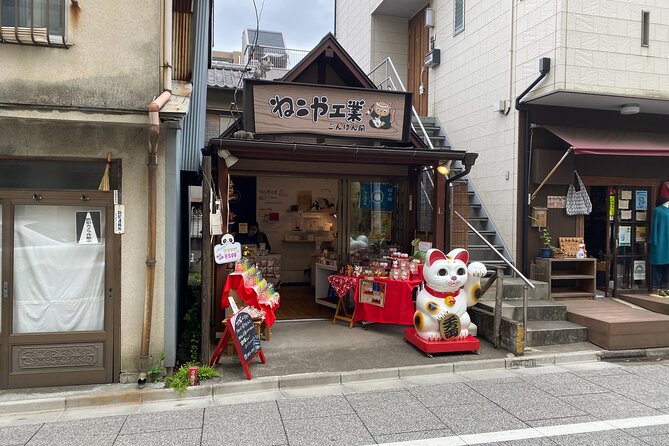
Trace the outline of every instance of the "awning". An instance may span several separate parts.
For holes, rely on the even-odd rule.
[[[669,134],[643,132],[608,130],[553,126],[542,126],[572,146],[576,154],[605,155],[661,156],[669,156]]]

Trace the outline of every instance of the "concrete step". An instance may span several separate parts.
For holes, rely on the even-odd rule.
[[[528,321],[526,346],[560,345],[581,342],[586,342],[588,338],[587,333],[587,328],[567,321]]]
[[[523,296],[523,291],[525,284],[519,277],[504,277],[504,292],[503,294],[504,300],[522,300]],[[548,300],[550,295],[549,290],[548,283],[532,280],[529,281],[536,287],[533,289],[528,287],[528,299],[533,300]],[[496,285],[495,284],[482,296],[481,300],[494,300],[496,291],[495,290]]]
[[[566,305],[562,303],[551,300],[528,300],[528,306],[527,313],[528,321],[565,321],[567,314]],[[523,315],[523,305],[522,301],[502,301],[502,314],[503,316],[516,321],[522,321]],[[490,312],[494,312],[495,300],[486,300],[478,302],[477,306]]]

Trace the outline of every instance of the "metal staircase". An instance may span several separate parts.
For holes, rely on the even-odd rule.
[[[468,222],[476,229],[506,258],[512,262],[509,250],[505,245],[484,206],[474,186],[468,176],[464,176],[458,182],[467,184],[468,192]],[[434,147],[451,149],[451,144],[436,117],[413,117],[412,126],[421,138],[428,139]],[[468,234],[468,249],[472,261],[479,261],[490,266],[499,265],[504,267],[504,262],[470,230]],[[453,173],[457,173],[463,170],[463,166],[457,163],[450,167]],[[422,126],[418,124],[419,118]]]

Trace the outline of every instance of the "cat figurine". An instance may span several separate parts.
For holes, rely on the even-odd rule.
[[[485,265],[479,262],[473,262],[467,266],[469,259],[469,252],[464,249],[454,249],[446,255],[438,249],[430,249],[426,254],[426,259],[423,271],[424,284],[416,299],[416,311],[414,315],[414,325],[418,336],[429,341],[456,339],[465,339],[470,333],[476,336],[476,326],[471,322],[466,308],[477,303],[480,296],[480,280],[487,272]]]

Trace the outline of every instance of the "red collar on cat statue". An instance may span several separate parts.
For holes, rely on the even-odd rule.
[[[455,298],[459,293],[459,289],[454,292],[450,292],[446,291],[446,292],[437,291],[425,284],[425,290],[429,292],[432,296],[444,299],[446,299],[445,303],[451,308],[455,303]]]

